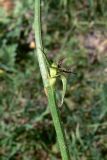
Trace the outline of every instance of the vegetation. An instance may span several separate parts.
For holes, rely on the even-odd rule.
[[[61,154],[62,159],[65,160],[70,160],[70,155],[65,136],[65,134],[62,122],[61,121],[59,110],[57,103],[56,96],[55,86],[57,79],[59,76],[57,72],[58,72],[58,66],[54,63],[50,64],[48,58],[47,58],[45,53],[43,53],[42,37],[41,34],[41,24],[42,26],[41,19],[41,0],[35,0],[35,17],[34,24],[35,36],[37,52],[37,56],[39,64],[41,75],[43,80],[44,88],[46,95],[48,99],[48,108],[46,109],[50,109],[50,113],[51,113],[54,125],[57,138]],[[66,79],[67,78],[63,77],[64,80],[62,80],[63,84],[63,86],[66,86]],[[65,93],[64,89],[63,92]],[[64,100],[64,97],[63,98]]]
[[[63,105],[60,109],[61,118],[63,122],[66,133],[69,149],[73,160],[107,160],[107,155],[106,151],[107,149],[107,122],[106,124],[107,116],[107,93],[107,75],[106,77],[107,69],[106,63],[107,43],[107,36],[106,29],[107,25],[106,21],[107,17],[107,2],[99,0],[82,0],[78,1],[59,0],[54,1],[50,0],[48,1],[44,0],[41,5],[42,7],[42,22],[43,44],[48,57],[56,62],[64,58],[64,63],[61,68],[70,69],[77,74],[76,75],[64,73],[67,79],[67,89]],[[36,46],[34,38],[34,26],[32,27],[34,20],[34,0],[22,1],[18,0],[14,1],[10,0],[4,0],[0,2],[0,82],[0,160],[20,160],[22,159],[27,160],[31,159],[32,160],[60,160],[61,158],[57,142],[56,135],[50,113],[47,110],[47,99],[44,92],[42,81],[38,65],[37,58],[34,57]],[[58,103],[62,90],[62,86],[59,79],[56,87]]]

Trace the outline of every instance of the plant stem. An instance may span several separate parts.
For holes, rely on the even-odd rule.
[[[62,160],[70,160],[70,156],[69,151],[66,140],[64,130],[63,125],[61,121],[59,110],[59,109],[56,102],[54,88],[50,87],[47,88],[48,94],[48,101],[52,117],[55,128],[55,129],[57,136],[58,141],[61,154],[62,158]]]
[[[37,52],[37,56],[39,64],[41,75],[43,80],[44,88],[46,89],[47,93],[48,100],[49,106],[53,121],[55,128],[55,129],[57,136],[58,141],[61,154],[62,158],[62,160],[70,160],[70,156],[68,148],[65,137],[64,129],[62,124],[61,121],[59,113],[59,111],[56,101],[55,92],[53,86],[51,86],[49,81],[49,77],[48,74],[49,76],[48,70],[47,68],[45,59],[42,51],[43,49],[42,43],[41,30],[41,26],[40,13],[41,15],[40,8],[40,2],[42,1],[38,0],[35,0],[35,23],[34,27],[35,31],[35,36]]]

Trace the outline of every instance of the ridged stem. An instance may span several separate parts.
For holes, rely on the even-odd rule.
[[[48,71],[46,64],[46,61],[43,54],[42,50],[43,50],[42,42],[41,31],[41,14],[40,5],[41,1],[39,0],[35,0],[35,17],[34,24],[35,36],[37,52],[37,56],[39,64],[41,74],[43,81],[44,87],[47,93],[48,102],[49,106],[53,121],[54,124],[57,137],[60,150],[62,158],[62,160],[70,160],[70,156],[68,148],[65,137],[64,129],[61,121],[58,107],[56,101],[55,92],[54,87],[50,85],[48,77],[49,74]]]

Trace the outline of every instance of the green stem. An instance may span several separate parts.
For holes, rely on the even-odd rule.
[[[56,102],[54,89],[53,87],[49,87],[47,88],[48,94],[48,101],[52,117],[54,123],[55,129],[57,136],[58,141],[61,154],[62,158],[62,160],[70,160],[70,156],[66,140],[64,130],[63,125],[61,121],[59,110],[59,109]]]
[[[44,87],[47,91],[47,94],[49,106],[53,121],[55,128],[55,129],[57,136],[58,141],[61,154],[62,158],[62,160],[70,160],[70,156],[68,148],[65,137],[64,129],[62,124],[61,121],[59,113],[59,111],[56,101],[55,93],[54,88],[50,85],[48,77],[49,74],[48,71],[46,64],[46,62],[42,51],[43,49],[42,44],[41,29],[40,12],[40,0],[35,0],[35,27],[34,25],[35,29],[35,36],[37,51],[37,56],[40,68],[40,70],[42,77],[44,85]]]

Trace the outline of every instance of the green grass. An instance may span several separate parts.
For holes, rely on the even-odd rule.
[[[71,68],[72,66],[77,75],[66,75],[68,82],[66,95],[63,107],[60,108],[61,116],[67,135],[69,148],[74,160],[76,159],[80,160],[106,160],[107,156],[106,152],[107,148],[107,139],[106,132],[107,128],[106,119],[106,107],[107,103],[106,92],[107,85],[106,78],[106,59],[102,57],[105,55],[100,53],[100,59],[91,64],[88,55],[88,51],[85,47],[84,43],[80,43],[82,40],[79,36],[85,37],[89,32],[95,32],[99,31],[101,36],[106,36],[106,30],[107,8],[106,2],[102,3],[99,7],[96,7],[96,1],[94,1],[93,7],[85,7],[82,0],[80,2],[71,0],[68,5],[66,1],[56,1],[58,5],[53,1],[42,1],[42,19],[43,41],[49,57],[56,61],[61,58],[65,57],[65,68]],[[49,113],[45,113],[47,105],[47,101],[45,95],[41,78],[39,72],[38,62],[34,57],[34,49],[29,47],[31,42],[34,41],[34,33],[32,28],[34,9],[33,2],[33,1],[19,2],[16,6],[15,13],[8,17],[2,16],[3,18],[0,17],[0,63],[4,64],[9,70],[15,70],[11,73],[7,72],[0,76],[0,159],[5,160],[16,159],[20,160],[22,159],[43,160],[47,157],[53,160],[60,159],[60,156],[55,133],[51,117]],[[57,84],[58,89],[60,89],[60,81]],[[29,14],[25,14],[29,11]]]

